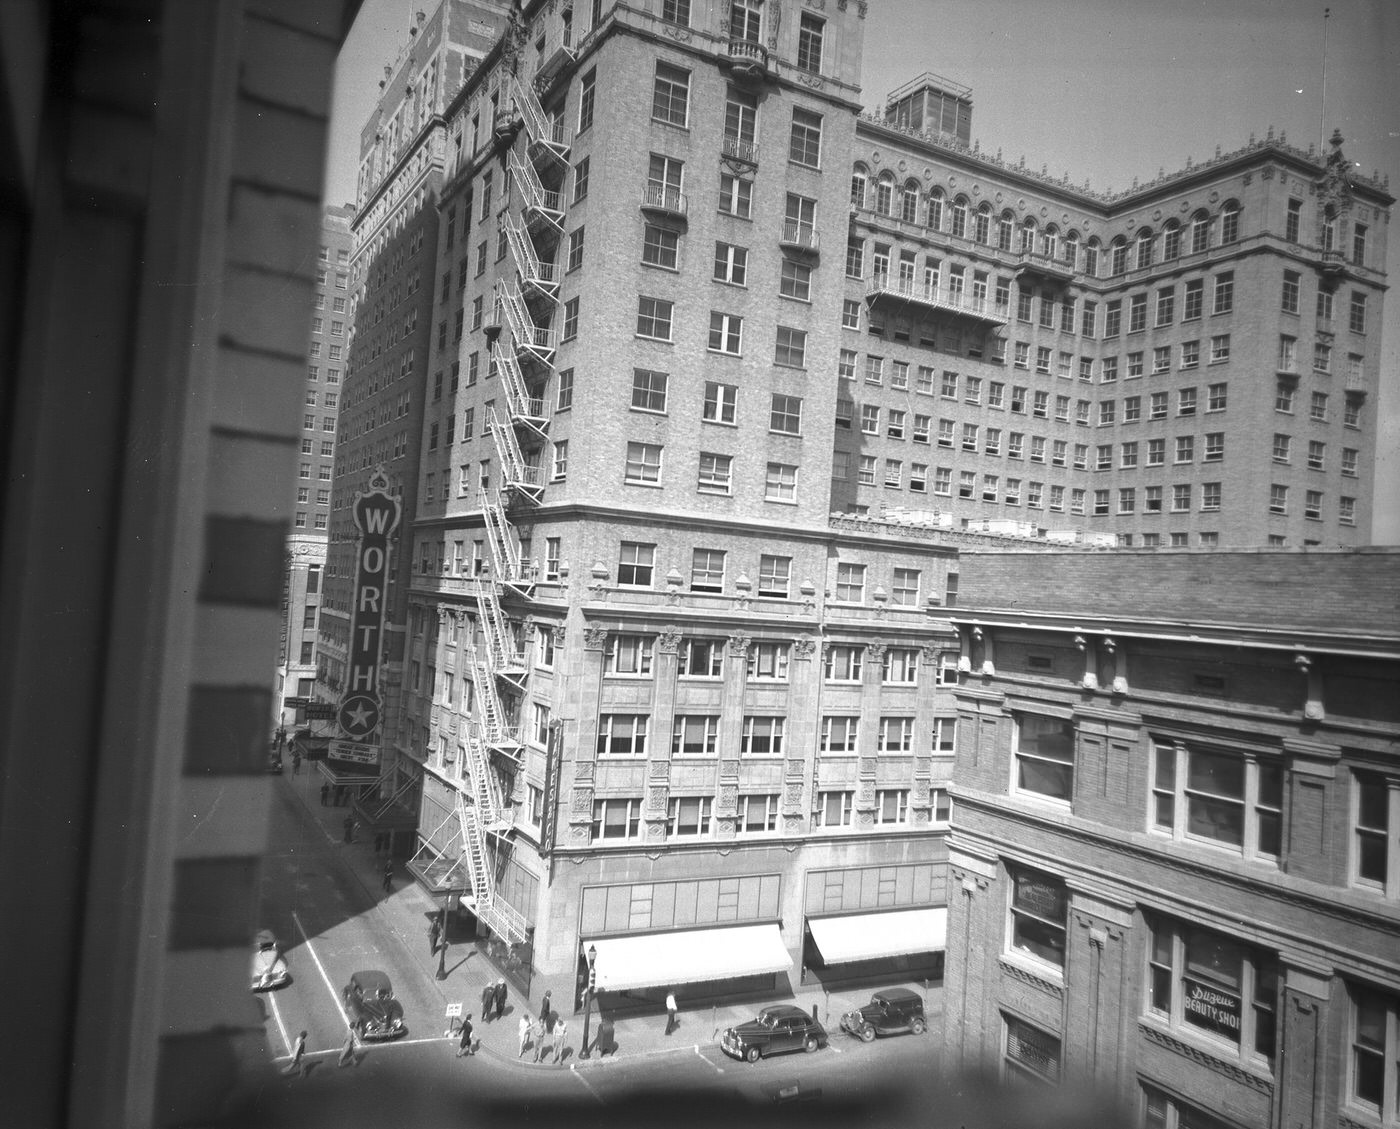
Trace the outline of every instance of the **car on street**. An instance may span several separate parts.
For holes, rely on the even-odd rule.
[[[902,988],[891,988],[875,992],[868,1004],[842,1015],[840,1027],[867,1042],[871,1042],[879,1035],[906,1033],[921,1034],[927,1029],[923,1000],[915,991]]]
[[[264,929],[259,931],[255,938],[255,947],[252,960],[251,979],[251,990],[255,992],[271,991],[282,987],[291,982],[291,976],[285,960],[280,953],[275,935],[269,930]]]
[[[346,1009],[351,1023],[364,1041],[385,1041],[395,1039],[407,1034],[402,1005],[396,1000],[388,974],[381,971],[371,970],[353,973],[344,991]]]
[[[828,1044],[828,1034],[822,1025],[811,1015],[794,1005],[784,1004],[764,1008],[754,1019],[726,1029],[721,1038],[721,1050],[730,1056],[753,1063],[772,1054],[800,1051],[813,1052]]]

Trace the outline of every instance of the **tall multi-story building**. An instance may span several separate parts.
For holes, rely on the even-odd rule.
[[[336,423],[339,410],[350,322],[349,275],[353,205],[328,206],[323,213],[308,351],[292,521],[288,542],[276,692],[276,714],[284,726],[305,719],[282,702],[285,697],[311,698],[316,678],[316,636],[331,509]]]
[[[862,6],[803,7],[788,18],[761,2],[586,5],[527,4],[442,110],[443,177],[418,305],[428,350],[415,379],[386,380],[351,432],[372,428],[356,474],[387,461],[404,499],[384,721],[401,781],[422,777],[415,874],[431,891],[462,901],[499,941],[503,969],[564,999],[593,973],[612,1005],[682,983],[691,997],[939,967],[944,946],[947,791],[958,741],[956,631],[940,611],[958,600],[958,550],[1010,532],[1038,550],[1058,539],[1152,546],[1300,545],[1364,540],[1369,509],[1386,188],[1276,139],[1109,197],[986,156],[971,142],[970,92],[928,74],[894,93],[881,116],[859,111]],[[1275,462],[1263,423],[1294,436],[1316,460]],[[1303,375],[1283,365],[1287,337],[1317,358]],[[392,277],[368,276],[363,304],[381,303]],[[1325,315],[1338,304],[1355,313],[1343,327]],[[382,414],[404,396],[402,423]]]
[[[1003,1076],[1095,1084],[1136,1105],[1143,1126],[1375,1126],[1393,1124],[1399,1111],[1394,1065],[1400,1049],[1400,838],[1400,715],[1394,692],[1400,673],[1400,571],[1395,550],[1108,553],[964,553],[959,606],[948,613],[962,640],[964,675],[956,691],[960,723],[953,792],[943,1050],[950,1065],[998,1069]]]
[[[423,372],[428,354],[438,222],[437,198],[446,151],[444,110],[505,25],[506,0],[445,0],[430,15],[418,12],[393,63],[385,66],[377,105],[361,131],[360,160],[348,279],[337,269],[336,294],[348,294],[350,337],[345,347],[329,342],[326,363],[345,361],[339,423],[326,417],[336,439],[329,541],[317,637],[317,698],[340,702],[353,688],[346,686],[358,535],[353,510],[356,495],[365,491],[376,471],[388,472],[388,489],[406,513],[414,511],[423,402]],[[411,767],[405,771],[383,733],[391,729],[402,663],[408,554],[392,552],[384,603],[385,622],[378,682],[388,721],[371,734],[359,734],[357,759],[342,759],[334,738],[320,769],[332,782],[363,788],[383,801],[412,793],[418,777]],[[378,803],[365,816],[373,823],[383,809]]]
[[[1139,546],[1360,545],[1369,542],[1389,196],[1386,184],[1354,173],[1335,134],[1325,160],[1272,136],[1120,193],[1101,194],[1005,161],[969,143],[970,92],[931,74],[891,94],[883,115],[856,122],[839,378],[833,508],[929,510],[958,525],[994,519],[1017,531],[1076,529]]]

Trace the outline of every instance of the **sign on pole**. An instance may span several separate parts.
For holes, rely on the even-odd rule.
[[[352,620],[346,676],[346,690],[338,710],[338,725],[346,737],[358,742],[367,742],[377,734],[380,722],[379,670],[390,566],[390,541],[400,519],[400,504],[388,493],[389,479],[382,466],[370,476],[368,491],[357,494],[351,508],[359,534]]]

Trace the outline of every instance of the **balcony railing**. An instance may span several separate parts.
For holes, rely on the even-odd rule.
[[[766,76],[769,70],[769,58],[767,50],[763,45],[755,41],[739,37],[731,37],[728,43],[727,60],[735,75],[742,79],[761,79]]]
[[[678,218],[685,218],[688,210],[688,200],[686,195],[678,190],[649,184],[644,189],[641,202],[641,209]]]
[[[867,280],[866,296],[868,301],[891,298],[919,304],[931,310],[954,313],[967,316],[988,324],[1005,325],[1007,321],[1006,308],[996,306],[985,297],[970,297],[964,292],[941,287],[883,273],[877,273]]]
[[[1055,283],[1066,284],[1072,281],[1075,273],[1072,265],[1065,261],[1043,253],[1028,250],[1020,252],[1016,270],[1017,275],[1030,274]]]
[[[781,232],[779,242],[784,248],[809,253],[817,253],[819,249],[819,234],[812,225],[786,219]]]
[[[748,141],[733,137],[724,137],[722,144],[722,154],[724,158],[753,167],[758,165],[758,146],[756,142]]]

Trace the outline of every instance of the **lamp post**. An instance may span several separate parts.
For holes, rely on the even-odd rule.
[[[584,1001],[585,1006],[583,1028],[582,1043],[579,1054],[580,1059],[587,1060],[590,1056],[589,1044],[590,1040],[590,1024],[592,1000],[595,988],[596,971],[595,966],[597,951],[595,945],[590,944],[586,954],[588,963],[588,981],[585,988]]]
[[[439,918],[440,923],[439,950],[439,963],[435,978],[439,981],[445,980],[448,975],[446,967],[446,958],[448,946],[447,929],[447,904],[451,895],[444,895],[444,903]]]

